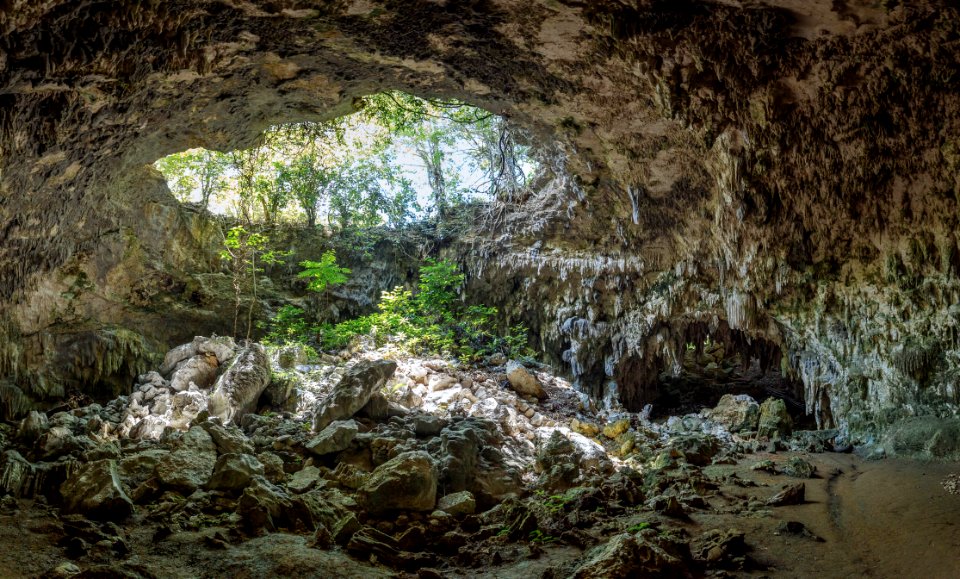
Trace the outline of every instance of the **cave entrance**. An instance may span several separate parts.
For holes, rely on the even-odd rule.
[[[459,101],[423,98],[392,90],[353,100],[354,113],[323,122],[301,122],[272,126],[259,135],[251,145],[226,152],[197,148],[164,157],[154,164],[167,181],[170,191],[181,202],[250,226],[301,225],[333,234],[345,230],[378,227],[403,227],[417,221],[450,217],[461,206],[498,200],[513,201],[524,192],[539,168],[527,133],[506,118]]]
[[[369,315],[408,299],[402,291],[416,289],[420,273],[448,281],[456,295],[465,274],[440,253],[479,223],[493,223],[520,205],[554,169],[539,160],[546,150],[535,146],[529,133],[505,117],[458,101],[426,98],[394,91],[353,99],[353,113],[323,122],[301,122],[270,127],[242,149],[220,151],[196,148],[162,158],[155,163],[184,213],[190,213],[191,229],[207,252],[213,272],[191,284],[191,301],[220,312],[219,318],[228,322],[215,329],[217,333],[278,343],[296,342],[321,351],[339,348],[354,337],[374,331]],[[456,329],[457,337],[470,332]]]
[[[714,328],[704,322],[694,322],[678,328],[666,328],[659,335],[672,335],[674,347],[659,355],[647,357],[647,365],[636,359],[629,360],[623,365],[619,381],[622,404],[633,412],[642,411],[647,404],[651,405],[651,419],[658,419],[698,412],[715,406],[724,394],[746,394],[761,402],[770,397],[783,399],[797,426],[801,428],[812,427],[812,419],[806,416],[802,382],[791,375],[780,346],[773,341],[731,328],[721,320]]]

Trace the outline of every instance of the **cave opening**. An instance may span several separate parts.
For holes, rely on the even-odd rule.
[[[723,319],[714,324],[696,321],[660,332],[661,336],[667,333],[674,337],[675,347],[660,350],[661,354],[642,360],[635,357],[629,358],[621,367],[618,381],[622,403],[629,411],[640,412],[649,404],[649,416],[655,420],[695,413],[715,407],[724,395],[747,395],[760,402],[768,398],[782,399],[797,426],[815,428],[813,418],[806,415],[803,384],[793,373],[778,342],[733,328]]]

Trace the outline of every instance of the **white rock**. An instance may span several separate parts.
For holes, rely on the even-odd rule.
[[[433,374],[428,381],[428,389],[434,392],[448,389],[457,384],[457,380],[453,377],[445,374]]]

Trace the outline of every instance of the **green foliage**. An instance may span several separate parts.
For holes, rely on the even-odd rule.
[[[650,523],[646,522],[641,522],[630,527],[626,529],[627,532],[632,533],[636,533],[643,530],[651,527]]]
[[[267,249],[269,238],[263,234],[249,231],[241,225],[229,229],[224,239],[220,257],[229,264],[234,295],[234,312],[233,335],[237,336],[239,325],[239,318],[245,294],[248,301],[246,339],[250,338],[253,325],[253,311],[257,301],[257,275],[263,272],[261,265],[277,263],[290,253]]]
[[[328,286],[343,284],[347,279],[352,270],[337,265],[335,253],[331,250],[322,254],[320,262],[306,260],[299,263],[304,270],[298,273],[297,278],[309,280],[308,289],[318,293],[324,292]]]
[[[529,533],[529,541],[532,543],[548,544],[556,541],[560,538],[544,533],[541,529],[535,529]]]
[[[316,332],[314,327],[304,319],[305,312],[301,308],[290,305],[280,307],[270,323],[270,330],[263,339],[267,344],[282,345],[290,343],[306,344]]]
[[[529,180],[526,175],[538,167],[516,129],[503,118],[455,100],[425,99],[399,92],[386,92],[355,100],[358,113],[321,123],[297,123],[273,127],[264,132],[253,147],[228,153],[196,149],[161,158],[155,165],[167,179],[172,192],[182,201],[199,199],[205,208],[214,199],[213,209],[234,215],[249,227],[256,223],[273,224],[283,220],[305,222],[308,227],[322,226],[342,230],[384,225],[400,226],[412,217],[433,213],[442,218],[457,206],[474,200],[513,199]],[[413,183],[427,184],[420,197],[431,205],[422,209]]]
[[[523,326],[515,326],[505,337],[500,337],[495,329],[496,308],[479,305],[465,306],[457,293],[466,278],[452,262],[429,259],[421,268],[416,293],[399,287],[382,294],[377,313],[332,325],[322,326],[322,343],[325,348],[343,348],[357,335],[372,334],[380,343],[391,337],[412,351],[437,353],[457,356],[466,361],[473,361],[498,351],[514,355],[527,355],[531,353],[527,347],[527,329]]]

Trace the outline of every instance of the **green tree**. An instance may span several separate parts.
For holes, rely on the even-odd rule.
[[[266,235],[246,230],[243,226],[237,226],[230,229],[225,237],[220,255],[230,266],[231,281],[234,292],[234,308],[233,335],[238,336],[239,320],[245,292],[248,296],[246,339],[250,340],[253,324],[253,312],[258,299],[258,274],[263,272],[261,265],[276,263],[289,252],[270,251],[267,247],[269,239]]]
[[[227,187],[226,172],[229,166],[229,158],[220,152],[203,149],[193,149],[165,157],[157,161],[155,165],[167,180],[172,193],[182,202],[189,202],[195,193],[199,194],[199,204],[206,211],[213,196]]]
[[[322,254],[320,261],[314,261],[306,260],[299,263],[303,269],[296,277],[309,280],[307,288],[311,291],[322,293],[330,286],[345,283],[352,270],[348,268],[337,265],[335,251],[329,250]]]

